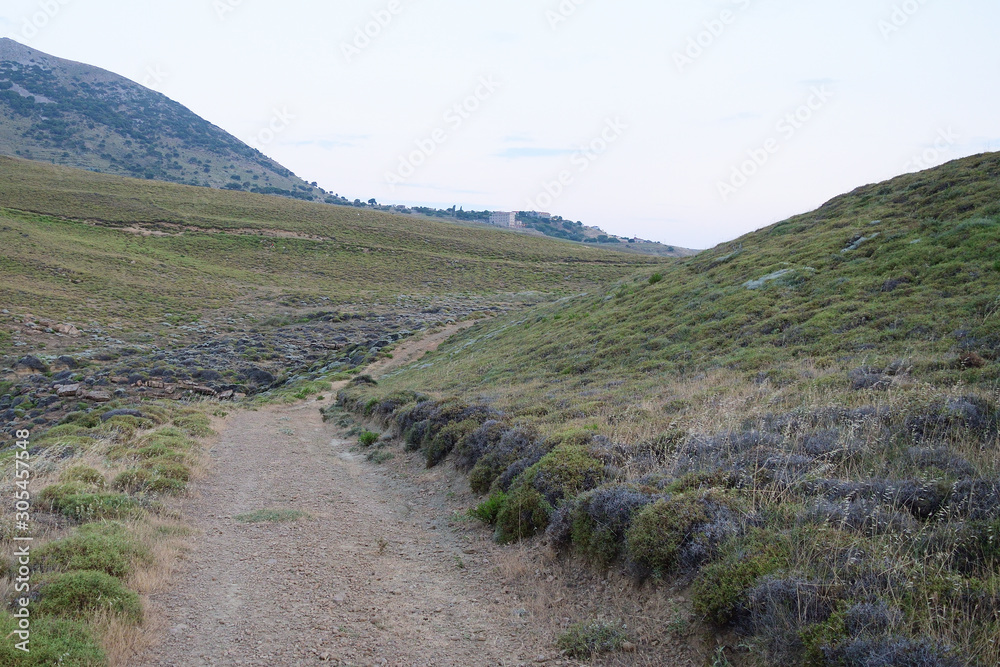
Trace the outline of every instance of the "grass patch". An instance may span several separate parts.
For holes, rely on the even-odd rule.
[[[624,643],[628,641],[628,636],[620,622],[593,621],[591,622],[573,624],[557,638],[557,645],[568,657],[589,658],[601,653],[612,652],[621,649]]]

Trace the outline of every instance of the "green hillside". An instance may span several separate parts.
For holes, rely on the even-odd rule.
[[[495,302],[526,291],[558,295],[574,293],[629,274],[641,266],[662,266],[665,261],[592,249],[558,241],[368,211],[281,198],[130,179],[0,157],[0,300],[7,309],[77,323],[118,321],[127,330],[157,327],[163,318],[205,315],[222,318],[236,313],[290,311],[341,304],[369,305],[404,297],[474,299],[490,294]]]
[[[479,324],[377,387],[358,383],[341,395],[341,404],[397,430],[435,466],[450,454],[477,491],[491,496],[476,514],[495,526],[498,540],[510,541],[544,532],[551,545],[580,554],[599,567],[620,567],[638,577],[691,586],[695,610],[707,634],[734,631],[726,655],[738,664],[867,665],[1000,665],[1000,558],[995,539],[1000,530],[1000,413],[997,406],[1000,370],[1000,155],[988,153],[857,190],[804,214],[668,266],[650,267],[606,288]]]
[[[95,67],[50,56],[3,37],[0,41],[0,153],[107,173],[211,187],[263,192],[310,200],[325,198],[324,194],[266,156],[163,95],[120,76]]]

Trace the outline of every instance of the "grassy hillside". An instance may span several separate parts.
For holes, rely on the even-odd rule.
[[[0,40],[0,153],[108,173],[187,184],[258,191],[312,200],[326,196],[318,188],[311,186],[274,161],[165,96],[115,74],[91,66],[53,57],[5,38]]]
[[[128,179],[9,158],[0,158],[0,299],[9,310],[77,323],[118,321],[127,329],[157,326],[163,318],[210,313],[225,315],[341,304],[366,304],[403,297],[468,298],[478,295],[506,295],[530,290],[556,294],[574,293],[633,272],[637,267],[662,265],[663,261],[607,252],[547,239],[531,238],[490,229],[474,229],[376,212],[256,195]]]
[[[489,498],[475,514],[496,527],[498,540],[509,541],[544,533],[553,547],[574,551],[600,567],[621,567],[638,577],[692,585],[693,617],[710,634],[736,631],[724,654],[736,663],[824,665],[1000,665],[1000,551],[1000,444],[997,396],[1000,371],[1000,155],[990,153],[859,189],[822,207],[675,264],[647,269],[602,290],[479,324],[415,365],[372,386],[359,383],[341,395],[341,403],[395,429],[434,466],[449,456]]]

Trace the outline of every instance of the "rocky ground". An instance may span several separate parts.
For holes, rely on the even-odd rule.
[[[495,314],[505,308],[469,302],[398,312],[382,309],[363,312],[314,311],[300,315],[287,315],[237,327],[227,320],[177,325],[172,337],[125,335],[97,325],[82,330],[74,325],[7,313],[16,322],[14,346],[25,353],[8,356],[6,376],[0,376],[0,433],[7,435],[24,425],[35,429],[55,424],[69,412],[89,409],[96,404],[121,399],[164,398],[182,400],[204,396],[238,400],[300,380],[318,378],[369,363],[381,352],[418,332],[469,317],[472,313]]]

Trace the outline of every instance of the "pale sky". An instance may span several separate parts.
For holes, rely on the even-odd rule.
[[[735,0],[671,2],[660,0],[341,0],[5,0],[0,11],[0,34],[60,57],[100,66],[154,88],[266,153],[304,178],[340,195],[389,203],[499,210],[541,209],[625,236],[636,236],[701,249],[807,210],[858,186],[999,147],[1000,4],[993,0]]]

